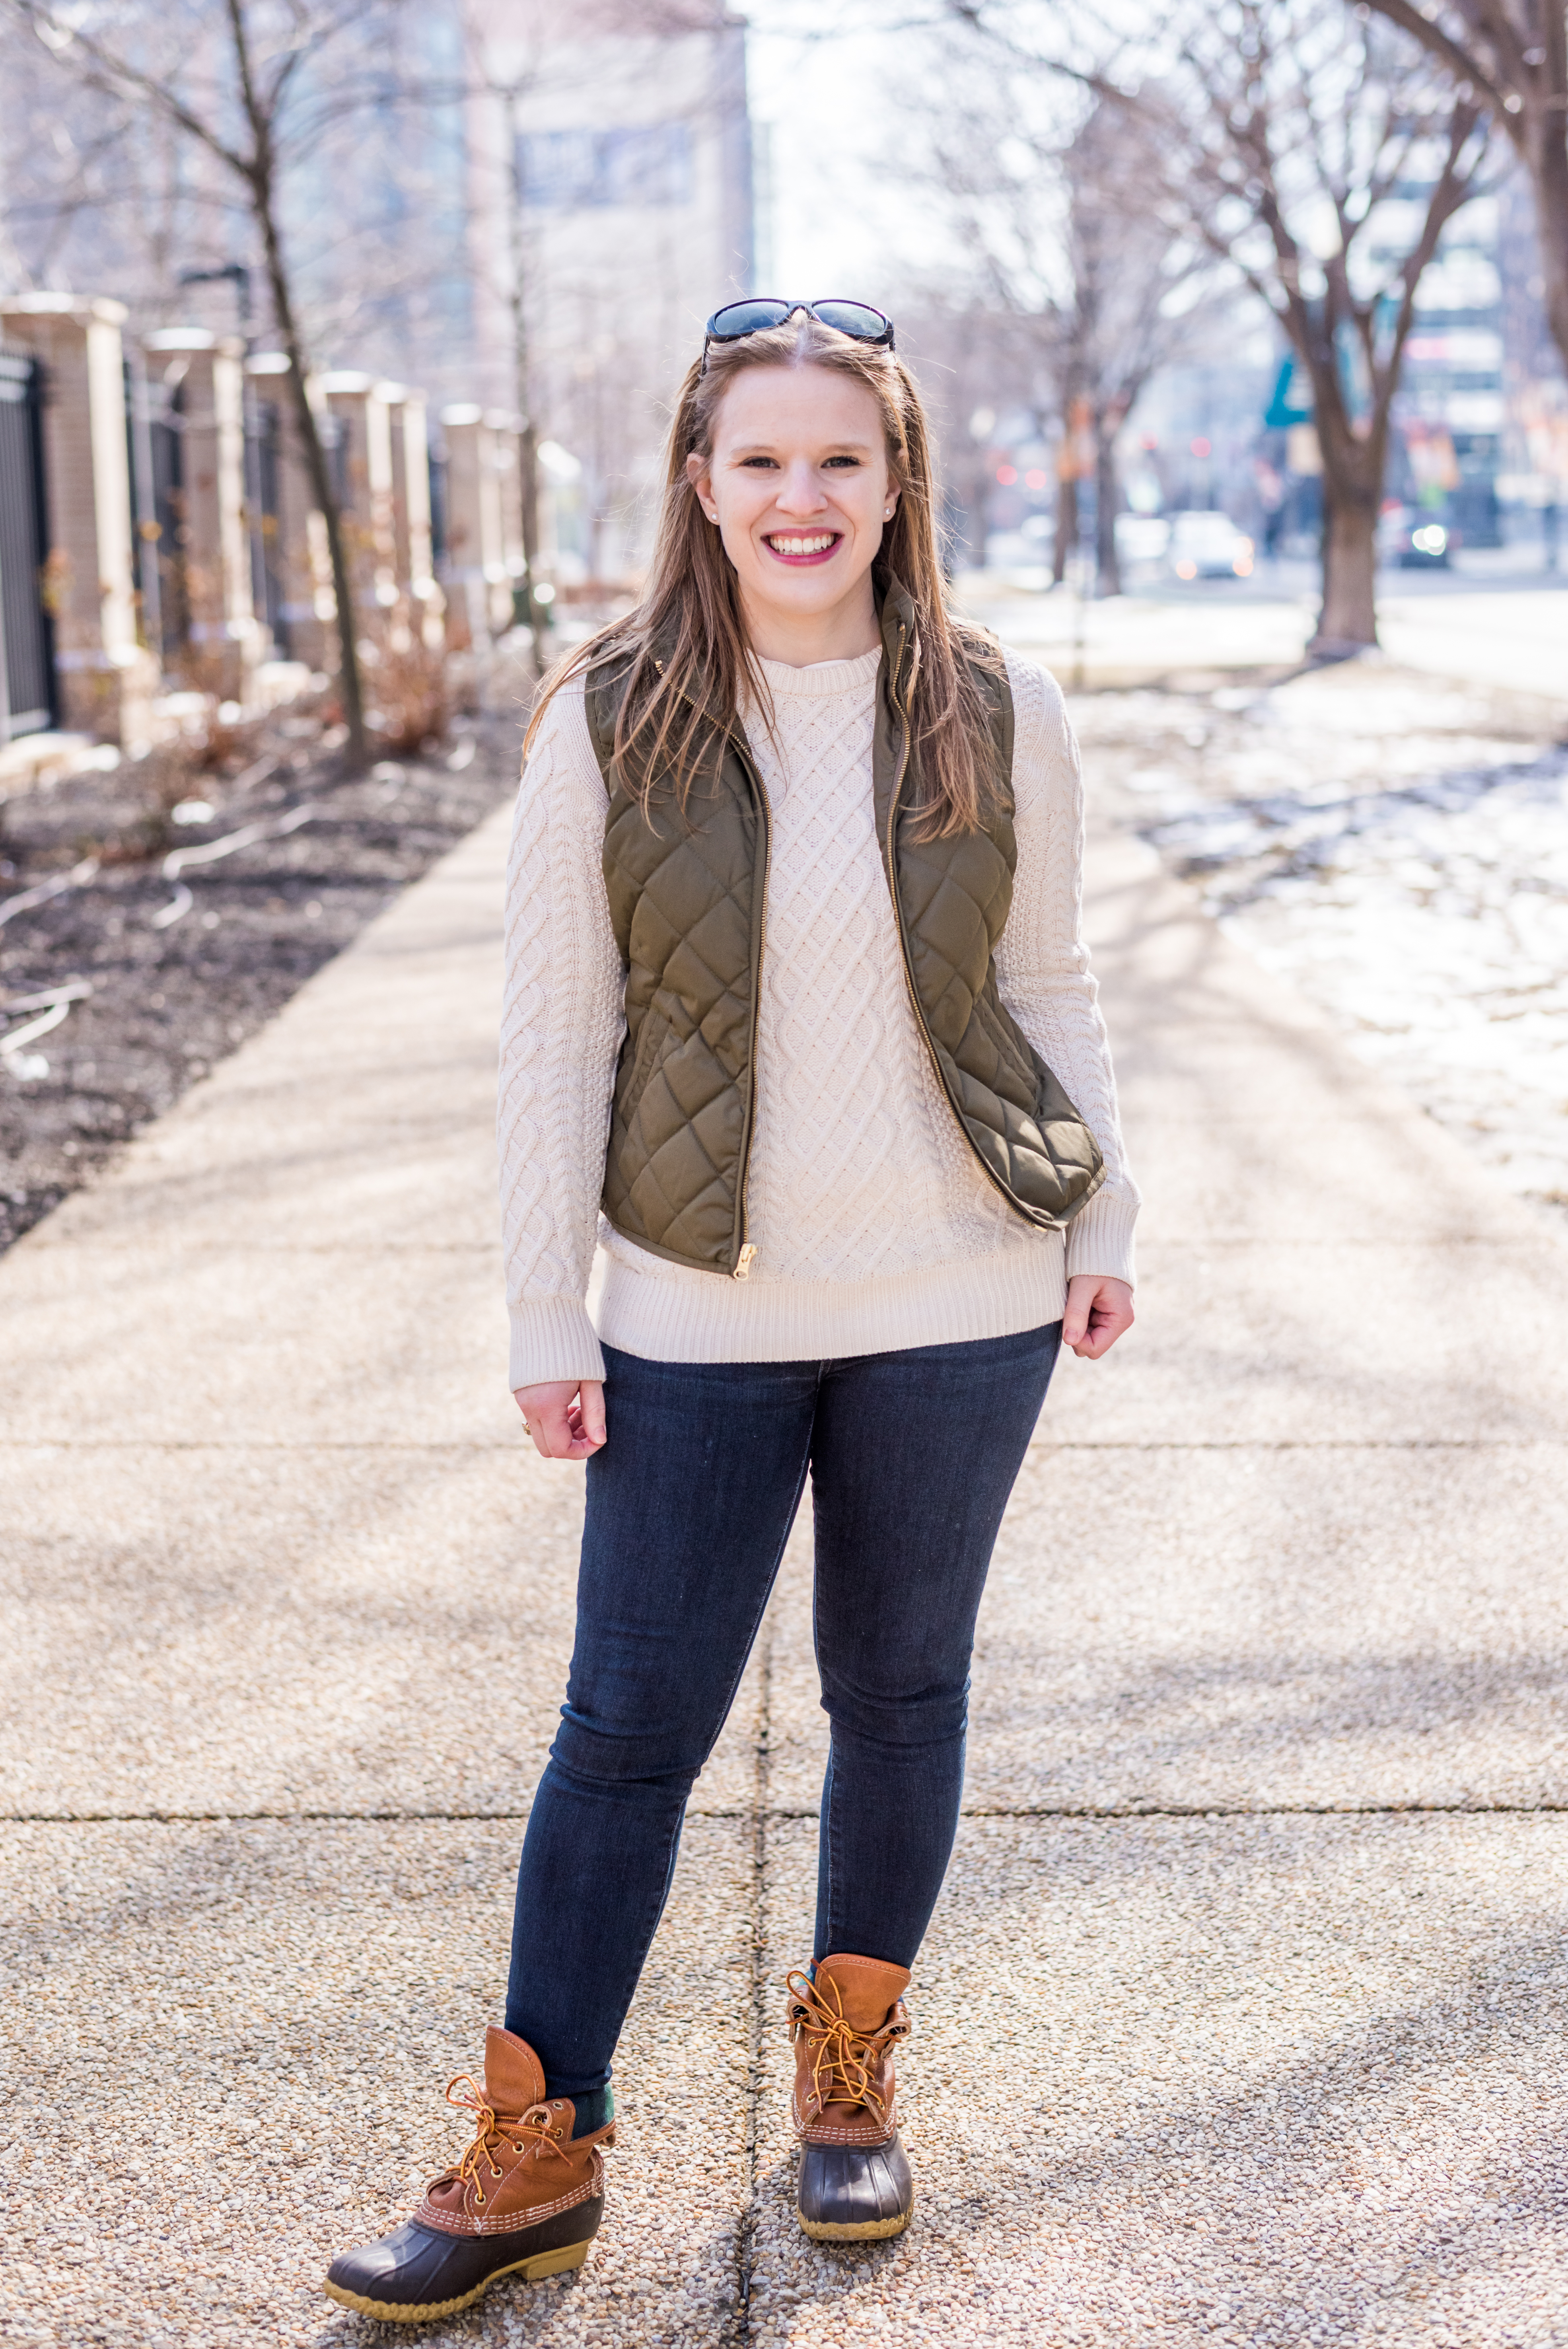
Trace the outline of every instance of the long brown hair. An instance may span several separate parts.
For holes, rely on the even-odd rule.
[[[573,675],[622,654],[629,671],[614,740],[616,765],[645,795],[655,773],[668,774],[682,801],[697,773],[713,763],[715,733],[733,730],[747,690],[766,706],[766,687],[748,654],[737,575],[716,525],[707,520],[686,472],[687,456],[711,457],[717,412],[732,380],[747,367],[816,366],[860,380],[875,395],[882,414],[890,471],[900,495],[872,569],[878,600],[895,581],[913,603],[920,644],[908,707],[914,761],[922,784],[920,829],[931,837],[976,829],[991,797],[994,760],[987,711],[964,655],[995,672],[1003,666],[993,638],[955,621],[946,607],[937,542],[930,432],[914,380],[892,350],[854,340],[799,313],[789,323],[708,350],[706,372],[695,361],[684,379],[667,444],[664,494],[650,577],[639,606],[574,649],[546,681],[527,731],[526,754],[551,698]]]

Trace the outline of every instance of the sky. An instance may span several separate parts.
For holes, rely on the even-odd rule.
[[[897,89],[919,67],[922,45],[909,20],[934,16],[936,5],[897,5],[895,0],[851,0],[848,7],[823,0],[761,0],[749,9],[748,78],[752,116],[765,136],[770,189],[766,291],[787,296],[851,295],[885,307],[912,267],[929,258],[941,226],[905,186],[892,184],[902,142]]]

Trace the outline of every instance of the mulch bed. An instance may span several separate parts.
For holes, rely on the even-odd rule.
[[[518,718],[459,720],[441,745],[379,761],[370,775],[346,781],[322,713],[294,709],[196,753],[84,774],[0,802],[0,1251],[28,1230],[273,1014],[399,892],[464,837],[516,784],[521,730]],[[168,877],[169,854],[215,844],[256,826],[258,837]],[[62,1021],[28,1040],[22,1032],[48,1014],[47,996],[69,985],[81,989]],[[13,901],[87,866],[80,882],[30,905]],[[211,815],[190,821],[192,802],[211,807]]]

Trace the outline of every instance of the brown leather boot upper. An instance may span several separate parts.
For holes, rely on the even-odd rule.
[[[797,2054],[792,2111],[796,2132],[810,2144],[872,2147],[886,2143],[896,2127],[893,2047],[912,2028],[902,1997],[911,1979],[907,1969],[861,1956],[837,1952],[820,1961],[813,1978],[799,1970],[787,1977],[791,1998],[788,2018]]]
[[[537,2058],[526,2041],[493,2025],[487,2032],[484,2086],[463,2075],[448,2084],[447,2101],[476,2116],[476,2137],[457,2166],[431,2183],[413,2217],[419,2225],[462,2236],[500,2234],[526,2228],[603,2191],[603,2166],[598,2147],[614,2141],[614,2124],[573,2142],[574,2109],[570,2099],[545,2100],[545,2081]]]

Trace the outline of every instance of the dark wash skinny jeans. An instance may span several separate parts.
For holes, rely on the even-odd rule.
[[[726,1722],[810,1472],[814,1504],[816,1651],[831,1742],[822,1800],[815,1957],[843,1951],[912,1966],[941,1888],[959,1816],[973,1632],[995,1536],[1056,1363],[1061,1324],[1018,1335],[835,1361],[733,1365],[662,1364],[605,1347],[608,1443],[589,1460],[574,1651],[562,1723],[532,1808],[520,1866],[506,2023],[538,2053],[552,2093],[583,2099],[608,2082],[612,2054],[669,1890],[688,1792]]]

